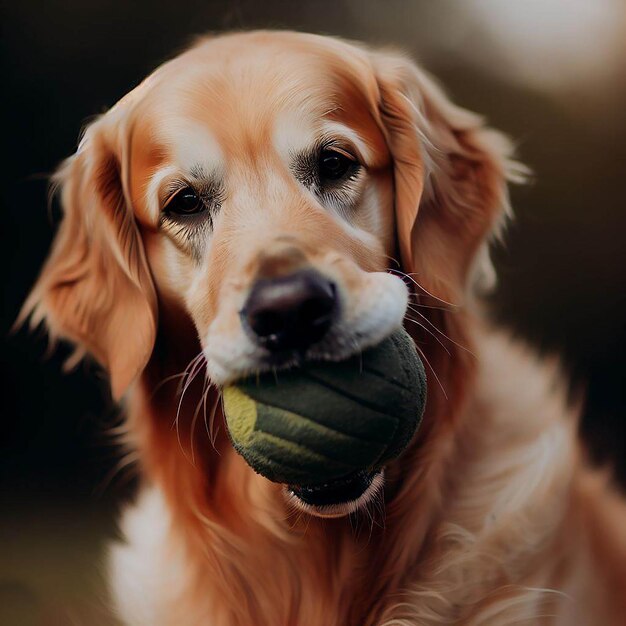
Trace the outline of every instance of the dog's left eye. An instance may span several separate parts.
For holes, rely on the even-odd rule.
[[[164,209],[170,214],[181,215],[191,215],[199,213],[204,210],[205,206],[197,192],[193,188],[188,186],[181,189],[169,200]]]
[[[318,170],[321,184],[327,181],[332,182],[342,179],[346,174],[356,166],[356,161],[344,154],[335,150],[327,149],[321,152],[318,162]]]

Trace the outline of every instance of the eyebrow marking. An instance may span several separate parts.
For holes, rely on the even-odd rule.
[[[373,157],[372,151],[364,140],[353,129],[346,125],[339,122],[331,121],[324,121],[321,127],[321,131],[325,135],[341,137],[349,140],[359,152],[360,160],[365,164],[372,161]]]
[[[146,187],[145,196],[146,205],[151,218],[157,223],[160,213],[160,190],[164,181],[169,178],[174,178],[179,172],[178,168],[174,165],[170,165],[157,170],[152,176]]]
[[[373,150],[368,144],[356,131],[346,124],[330,120],[323,120],[314,122],[302,114],[292,113],[283,113],[276,121],[273,137],[274,144],[278,152],[285,161],[291,161],[318,148],[326,143],[334,143],[341,144],[342,140],[351,145],[358,154],[355,155],[362,164],[366,165],[374,160]]]
[[[306,151],[315,142],[316,134],[316,130],[312,120],[302,112],[295,112],[292,111],[279,113],[276,119],[273,132],[273,143],[281,157],[287,162],[293,154]]]
[[[168,125],[167,134],[165,140],[172,152],[174,161],[178,163],[182,170],[189,171],[199,165],[206,171],[214,171],[223,169],[224,157],[221,147],[213,133],[204,125],[187,120],[183,121],[178,120]]]

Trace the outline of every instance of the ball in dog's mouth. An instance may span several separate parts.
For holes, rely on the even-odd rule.
[[[384,480],[384,470],[372,471],[363,470],[343,479],[331,481],[320,485],[308,486],[289,485],[284,487],[288,501],[296,507],[310,514],[328,518],[345,516],[358,510],[376,498],[382,488]]]
[[[318,516],[337,517],[355,511],[371,500],[382,487],[382,471],[387,463],[399,457],[412,440],[420,424],[426,400],[426,375],[412,340],[404,330],[398,330],[380,343],[344,361],[305,361],[297,367],[245,378],[223,389],[224,411],[229,434],[234,448],[257,473],[274,482],[282,484],[291,502],[299,508]]]

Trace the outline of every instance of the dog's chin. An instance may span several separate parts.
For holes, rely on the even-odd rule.
[[[338,518],[354,513],[366,507],[368,503],[374,500],[381,491],[384,481],[384,474],[382,469],[377,471],[360,471],[346,478],[315,486],[306,486],[290,485],[284,487],[285,495],[289,503],[297,509],[314,516],[325,518]]]

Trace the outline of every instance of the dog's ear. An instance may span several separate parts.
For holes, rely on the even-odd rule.
[[[507,180],[516,181],[523,178],[525,169],[510,159],[511,145],[503,135],[486,127],[480,117],[452,104],[435,82],[411,61],[399,55],[379,53],[373,57],[379,92],[379,109],[395,168],[395,206],[398,244],[401,260],[406,272],[416,273],[430,285],[423,285],[441,297],[460,303],[476,286],[489,286],[495,278],[490,264],[486,242],[489,236],[497,233],[508,208]]]
[[[48,259],[21,312],[21,320],[31,315],[31,327],[45,321],[52,340],[58,337],[72,341],[77,349],[67,364],[75,363],[88,352],[109,372],[113,396],[118,400],[148,361],[155,339],[157,310],[155,292],[142,243],[130,204],[126,181],[128,176],[127,121],[124,108],[119,105],[88,127],[75,155],[66,160],[53,179],[53,184],[60,189],[63,216]]]
[[[411,278],[414,324],[407,324],[407,328],[422,348],[437,384],[429,386],[429,405],[431,409],[441,402],[442,410],[453,412],[454,402],[461,402],[474,369],[469,347],[471,342],[464,321],[466,306],[478,289],[494,285],[495,275],[488,254],[489,239],[498,232],[509,207],[507,182],[521,180],[525,169],[510,159],[511,146],[504,136],[486,127],[481,118],[452,104],[438,86],[410,60],[398,54],[374,53],[372,58],[378,91],[378,115],[391,153],[394,170],[394,194],[397,242],[402,268]]]

